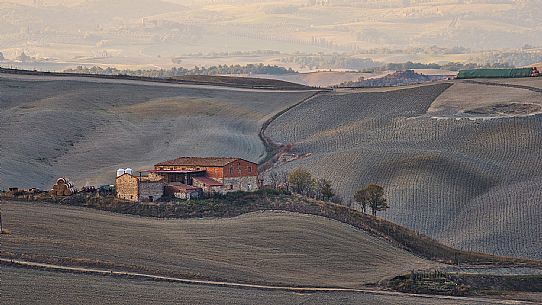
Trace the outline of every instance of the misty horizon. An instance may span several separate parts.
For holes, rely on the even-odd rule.
[[[378,1],[318,0],[277,1],[218,0],[206,1],[197,0],[122,1],[89,0],[83,1],[9,0],[0,4],[0,65],[55,70],[61,70],[79,65],[126,68],[160,68],[205,66],[225,64],[269,64],[304,70],[309,68],[287,58],[291,55],[342,54],[348,58],[372,60],[385,63],[410,61],[428,63],[462,62],[491,63],[509,63],[515,66],[523,66],[542,61],[541,41],[542,35],[538,12],[542,11],[542,2],[529,0],[485,1],[410,1],[396,0]],[[317,68],[352,68],[347,66],[318,66]]]

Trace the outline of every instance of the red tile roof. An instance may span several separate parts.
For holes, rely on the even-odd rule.
[[[191,166],[214,167],[222,167],[228,164],[238,160],[244,160],[240,158],[224,157],[181,157],[176,159],[163,162],[157,164],[154,166]]]
[[[145,170],[140,172],[145,173],[168,173],[179,174],[198,173],[205,172],[205,170]]]

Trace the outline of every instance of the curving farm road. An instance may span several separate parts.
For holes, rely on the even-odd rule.
[[[261,285],[231,282],[201,280],[182,278],[163,276],[131,272],[117,271],[90,268],[72,267],[10,259],[0,258],[0,265],[60,272],[77,273],[117,277],[134,279],[151,280],[156,281],[187,284],[194,285],[213,286],[229,288],[261,290],[264,291],[280,291],[301,293],[320,292],[344,292],[377,295],[405,297],[405,296],[423,299],[444,300],[455,300],[465,302],[472,302],[472,304],[537,304],[532,302],[512,300],[502,300],[473,297],[462,297],[433,295],[413,294],[390,291],[386,291],[370,289],[357,289],[334,287],[299,287],[283,286]]]

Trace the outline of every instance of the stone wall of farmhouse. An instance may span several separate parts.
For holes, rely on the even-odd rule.
[[[249,192],[258,190],[258,176],[247,176],[245,177],[236,177],[224,178],[224,187],[226,191],[242,191]]]
[[[139,192],[140,200],[143,201],[153,201],[163,197],[165,184],[164,183],[160,181],[161,182],[155,181],[157,182],[142,181],[139,185]]]

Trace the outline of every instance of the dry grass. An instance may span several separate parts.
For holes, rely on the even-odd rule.
[[[356,81],[363,77],[364,78],[376,77],[378,75],[373,73],[368,73],[341,71],[316,71],[318,72],[313,72],[279,75],[251,75],[251,77],[257,77],[269,79],[276,79],[296,83],[308,86],[321,87],[331,87],[349,81]]]
[[[227,219],[164,220],[118,215],[87,209],[38,204],[2,204],[2,214],[14,233],[2,239],[2,254],[34,260],[64,264],[86,265],[184,277],[192,277],[254,283],[271,283],[275,284],[356,287],[408,272],[413,269],[434,268],[440,264],[422,259],[396,247],[386,241],[342,223],[321,217],[284,212],[258,212]]]
[[[192,285],[134,280],[88,275],[61,273],[21,269],[0,266],[3,281],[1,287],[2,299],[13,305],[39,304],[70,305],[75,303],[80,304],[141,304],[262,304],[270,305],[279,304],[332,304],[403,305],[412,304],[431,305],[436,303],[446,305],[491,304],[487,302],[482,302],[451,300],[437,300],[424,297],[404,296],[384,296],[365,294],[347,293],[298,293],[241,289]]]

